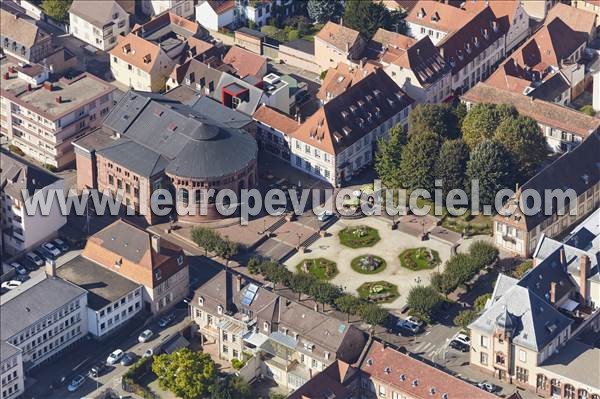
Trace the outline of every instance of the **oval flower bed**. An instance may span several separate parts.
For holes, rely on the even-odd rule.
[[[386,281],[377,281],[375,282],[367,282],[361,285],[357,290],[360,298],[369,300],[375,302],[391,302],[395,300],[399,295],[398,291],[397,286]]]
[[[318,258],[314,259],[306,259],[300,262],[296,267],[297,271],[300,272],[308,273],[321,280],[328,280],[333,278],[338,274],[338,270],[335,262],[324,258]]]
[[[399,256],[401,266],[414,271],[429,269],[431,269],[439,265],[441,261],[437,251],[423,247],[413,248],[403,251]]]
[[[375,245],[380,239],[378,232],[376,229],[366,226],[354,226],[352,227],[347,227],[339,232],[339,238],[341,244],[351,248],[355,248],[368,247]]]
[[[378,256],[372,255],[362,255],[355,258],[351,261],[351,266],[353,270],[359,273],[364,274],[374,274],[378,273],[382,271],[386,268],[386,264],[385,260]]]

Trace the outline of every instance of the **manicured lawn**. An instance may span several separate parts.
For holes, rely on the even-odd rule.
[[[353,227],[348,227],[340,231],[339,234],[340,243],[348,247],[353,248],[369,247],[375,245],[380,239],[380,237],[377,230],[373,228],[366,226],[357,226]]]
[[[399,256],[401,266],[414,271],[420,270],[431,269],[439,265],[441,261],[438,252],[424,247],[417,248],[413,248],[403,251]]]
[[[384,281],[377,281],[375,282],[368,282],[361,285],[357,290],[360,298],[370,300],[374,302],[386,303],[394,301],[399,295],[397,286],[388,282]]]
[[[328,280],[333,278],[338,274],[338,270],[335,262],[329,260],[324,258],[318,258],[314,259],[308,259],[304,260],[297,265],[296,268],[298,272],[306,272],[305,263],[308,270],[308,273],[321,280]]]
[[[386,264],[385,260],[380,257],[373,255],[362,255],[355,258],[351,261],[351,266],[353,270],[359,273],[364,274],[374,274],[378,273],[382,271],[386,268]],[[372,270],[368,267],[372,267]]]
[[[478,215],[471,215],[470,211],[467,211],[463,216],[456,216],[446,215],[442,222],[442,226],[458,233],[466,233],[471,236],[476,235],[491,235],[492,231],[492,216],[488,216],[480,214]]]

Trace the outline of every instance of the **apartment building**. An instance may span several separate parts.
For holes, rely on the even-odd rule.
[[[135,14],[135,2],[130,0],[75,0],[71,5],[69,12],[69,30],[72,35],[102,51],[107,51],[113,48],[117,42],[117,37],[126,35],[130,32],[132,23],[131,19]]]
[[[142,0],[141,5],[141,9],[144,14],[151,16],[157,16],[167,12],[187,19],[194,15],[194,0]]]
[[[37,22],[24,14],[19,13],[13,14],[2,8],[0,11],[0,43],[1,53],[14,57],[20,61],[33,63],[41,61],[52,52],[52,38],[50,34],[38,27]]]
[[[24,370],[28,371],[42,364],[50,361],[81,341],[87,334],[87,291],[68,282],[50,276],[15,296],[11,296],[7,299],[5,294],[2,299],[2,312],[0,336],[1,341],[13,345],[21,350]]]
[[[377,69],[379,67],[373,63],[362,63],[358,65],[350,65],[343,63],[339,63],[337,67],[328,69],[317,93],[316,97],[324,104],[336,97],[343,94],[347,89],[361,80]]]
[[[130,321],[143,310],[143,286],[107,269],[83,256],[79,255],[58,268],[56,272],[58,277],[82,288],[88,292],[87,314],[88,331],[94,338],[103,339],[113,334]]]
[[[143,286],[143,296],[144,308],[151,313],[156,314],[164,312],[185,298],[189,292],[189,264],[183,250],[172,243],[122,220],[118,220],[97,233],[90,237],[82,253],[83,257],[115,273]],[[134,298],[127,299],[132,302],[135,310],[136,296],[133,286],[131,290],[119,297],[119,301],[134,290]]]
[[[0,106],[2,117],[1,134],[7,138],[10,144],[17,146],[27,155],[42,163],[58,169],[62,169],[72,164],[75,158],[71,142],[98,126],[114,105],[113,96],[115,87],[89,73],[83,73],[71,79],[62,78],[56,82],[44,81],[39,87],[30,79],[25,79],[17,65],[4,59],[0,67],[2,74],[2,86],[0,90]]]
[[[22,353],[21,349],[4,341],[0,341],[0,376],[1,380],[0,389],[0,398],[5,399],[18,398],[24,391],[24,375]]]
[[[126,36],[119,37],[116,45],[110,52],[110,61],[111,71],[116,80],[123,84],[136,90],[156,92],[164,90],[167,79],[176,65],[185,62],[188,56],[193,55],[189,52],[197,44],[196,40],[201,38],[205,31],[195,22],[190,21],[173,13],[167,12],[136,28]]]
[[[294,133],[290,141],[291,165],[334,186],[339,186],[372,164],[378,138],[387,138],[388,130],[400,123],[407,130],[408,124],[408,115],[414,101],[400,89],[386,73],[381,70],[376,70],[345,91],[343,95],[334,98],[325,104],[304,122]]]
[[[498,88],[486,83],[479,83],[461,96],[461,100],[466,103],[468,108],[475,103],[510,104],[522,115],[530,117],[537,121],[547,141],[549,147],[552,151],[560,153],[572,150],[587,138],[600,130],[600,120],[582,113],[571,108],[518,93]]]
[[[424,36],[418,40],[400,34],[379,29],[370,42],[368,48],[374,58],[382,65],[384,70],[400,88],[418,103],[438,103],[444,101],[452,95],[452,89],[451,68],[432,41],[430,36]]]
[[[542,237],[557,237],[600,205],[600,171],[597,166],[600,161],[600,135],[596,132],[572,150],[564,154],[520,187],[514,196],[506,202],[498,215],[494,217],[494,242],[500,248],[511,252],[518,256],[529,257],[533,252]],[[532,215],[526,215],[522,210],[523,206],[532,207],[532,198],[523,195],[530,189],[537,191],[542,200],[539,211]],[[568,197],[559,203],[551,190],[567,190]]]
[[[407,26],[407,34],[415,39],[419,40],[427,36],[429,36],[434,45],[438,45],[445,38],[458,30],[472,18],[473,14],[461,8],[442,2],[437,2],[426,0],[419,0],[412,8],[405,19]]]
[[[14,255],[22,252],[39,244],[44,240],[53,237],[60,228],[67,223],[66,215],[62,215],[58,202],[53,203],[46,216],[39,213],[29,214],[25,211],[25,201],[30,198],[34,201],[39,198],[46,198],[54,189],[62,193],[64,189],[64,183],[63,179],[44,169],[34,165],[22,158],[2,150],[0,154],[0,186],[2,190],[0,196],[1,221],[3,249],[8,254]],[[22,197],[25,190],[27,197]]]
[[[234,358],[247,360],[254,359],[248,369],[241,371],[250,379],[262,374],[275,381],[278,385],[291,391],[298,388],[337,360],[352,362],[357,360],[367,339],[362,332],[352,325],[348,325],[302,305],[288,300],[252,282],[245,282],[241,276],[236,276],[227,271],[221,271],[210,280],[197,289],[190,306],[192,319],[198,325],[198,332],[204,339],[218,344],[218,353],[221,358],[229,360]]]
[[[340,63],[356,64],[360,58],[366,45],[365,41],[361,36],[359,32],[344,26],[328,21],[314,38],[314,47],[315,61],[321,71],[336,67]]]
[[[285,17],[293,14],[294,8],[294,2],[291,0],[276,0],[272,1],[268,0],[251,1],[247,0],[204,0],[199,2],[196,8],[196,21],[205,28],[214,31],[224,27],[235,28],[241,25],[251,23],[259,28],[268,23],[271,18],[274,7],[278,7],[281,15]]]
[[[566,4],[558,3],[549,10],[546,20],[546,24],[556,18],[559,18],[573,30],[579,34],[587,37],[588,43],[597,37],[597,30],[600,25],[600,21],[595,13],[591,10],[572,6],[570,7]]]
[[[256,122],[256,139],[260,149],[269,153],[287,162],[291,162],[292,154],[291,144],[294,133],[299,128],[300,123],[287,115],[267,106],[263,105],[254,113],[253,118]]]
[[[235,0],[206,0],[198,2],[195,12],[195,20],[203,27],[212,31],[217,31],[221,28],[226,26],[235,25],[240,18]]]

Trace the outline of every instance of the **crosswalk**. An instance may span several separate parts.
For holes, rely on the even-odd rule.
[[[423,357],[430,357],[435,353],[438,348],[438,346],[437,345],[430,342],[422,342],[410,350],[414,353],[419,354]]]

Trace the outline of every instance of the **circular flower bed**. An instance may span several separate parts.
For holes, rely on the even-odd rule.
[[[353,270],[359,273],[364,274],[374,274],[378,273],[382,271],[386,268],[386,264],[385,260],[380,257],[373,255],[362,255],[355,258],[351,261],[351,266]]]
[[[338,270],[335,262],[324,258],[318,258],[314,259],[306,259],[299,263],[296,267],[297,271],[300,272],[308,273],[321,280],[328,280],[333,278],[338,274]]]
[[[391,302],[395,300],[399,295],[398,291],[397,286],[386,281],[377,281],[375,282],[367,282],[361,285],[357,290],[360,298],[368,300],[375,302]]]
[[[339,232],[339,238],[341,244],[351,248],[355,248],[368,247],[375,245],[380,239],[378,232],[376,229],[366,226],[354,226],[352,227],[347,227]]]
[[[438,252],[428,248],[421,247],[417,248],[413,248],[403,251],[399,256],[401,266],[414,271],[429,269],[431,269],[437,266],[441,263]]]

